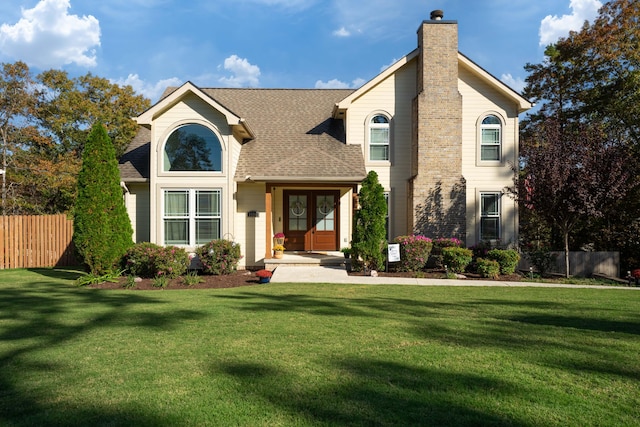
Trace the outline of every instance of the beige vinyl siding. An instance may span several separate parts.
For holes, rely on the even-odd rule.
[[[150,205],[156,207],[150,218],[150,230],[154,231],[150,236],[151,241],[162,244],[162,193],[164,189],[177,188],[185,188],[220,189],[222,193],[222,223],[221,236],[227,238],[233,234],[235,216],[235,203],[233,199],[235,186],[233,178],[239,155],[240,145],[232,135],[224,115],[218,112],[200,98],[192,94],[188,94],[174,105],[155,118],[152,129],[151,173],[151,184]],[[163,148],[165,140],[176,127],[188,123],[198,123],[214,129],[220,140],[222,151],[222,172],[162,172],[163,158]],[[186,248],[192,250],[196,248]]]
[[[129,192],[125,194],[125,202],[134,232],[133,237],[133,241],[137,243],[144,242],[148,242],[150,238],[149,217],[150,210],[149,201],[149,189],[148,184],[143,184],[131,183],[127,185]]]
[[[385,190],[392,192],[391,221],[391,238],[408,233],[407,226],[407,182],[411,176],[412,106],[412,102],[416,95],[416,63],[414,59],[402,67],[360,97],[354,100],[349,108],[347,115],[347,141],[351,144],[361,144],[365,161],[367,172],[374,170],[378,175],[381,184]],[[368,120],[377,112],[389,114],[391,120],[390,149],[390,162],[372,162],[368,160]]]
[[[265,243],[266,227],[265,194],[265,185],[256,183],[249,184],[239,183],[237,187],[237,194],[235,220],[235,227],[233,233],[234,240],[241,245],[241,251],[244,256],[239,265],[242,268],[259,266],[264,263],[264,257],[266,249]],[[259,217],[248,217],[249,211],[256,211]]]
[[[467,244],[472,245],[478,243],[479,233],[479,193],[484,192],[503,192],[505,188],[513,184],[513,176],[512,165],[517,164],[518,152],[518,117],[515,103],[500,93],[485,80],[480,78],[465,67],[459,66],[459,89],[463,99],[463,148],[462,171],[467,183]],[[491,166],[485,166],[478,163],[478,121],[480,117],[489,113],[495,114],[503,120],[502,135],[502,160],[499,165]],[[515,203],[508,195],[504,195],[501,200],[501,219],[502,243],[506,244],[517,243],[517,208]]]

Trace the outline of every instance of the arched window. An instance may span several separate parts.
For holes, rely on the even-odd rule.
[[[494,115],[487,115],[482,121],[480,127],[480,161],[501,161],[501,137],[502,139],[501,131],[502,125],[500,119]]]
[[[198,124],[186,124],[175,129],[169,136],[164,147],[164,164],[163,169],[165,172],[184,171],[206,172],[222,170],[222,150],[220,142],[216,134],[206,127]]]
[[[374,161],[389,161],[390,157],[389,153],[390,129],[389,119],[383,115],[376,115],[371,118],[369,125],[369,160]]]

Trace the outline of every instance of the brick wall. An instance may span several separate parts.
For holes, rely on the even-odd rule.
[[[415,133],[413,146],[414,152],[412,168],[414,174],[411,199],[413,217],[411,221],[413,232],[431,237],[456,237],[464,240],[466,233],[466,187],[462,172],[462,99],[458,89],[458,40],[457,21],[424,21],[418,31],[418,46],[420,50],[417,76],[418,94],[414,102],[415,126]]]

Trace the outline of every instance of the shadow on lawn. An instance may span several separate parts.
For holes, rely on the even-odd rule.
[[[511,384],[478,376],[446,372],[442,370],[421,368],[366,358],[351,358],[329,361],[342,375],[333,382],[320,384],[309,383],[308,379],[294,378],[285,371],[275,369],[267,364],[241,363],[217,364],[211,368],[214,375],[221,373],[233,377],[243,385],[240,389],[247,393],[247,399],[267,400],[273,405],[304,419],[307,424],[346,425],[512,425],[528,426],[527,422],[514,420],[512,416],[485,412],[473,406],[474,396],[489,394],[494,398],[518,392]]]
[[[548,314],[541,314],[537,315],[524,315],[511,317],[510,320],[537,325],[545,325],[559,327],[566,327],[593,331],[612,332],[616,332],[640,335],[640,322],[625,321],[621,321],[573,316],[567,316]]]
[[[74,268],[71,267],[67,268],[30,268],[26,270],[40,275],[46,277],[58,280],[68,280],[73,281],[85,274],[83,270],[79,267]]]
[[[168,328],[185,318],[192,319],[201,317],[197,311],[162,312],[152,312],[150,308],[164,303],[151,297],[130,293],[122,294],[64,287],[52,286],[40,282],[28,287],[0,288],[0,376],[0,425],[87,425],[104,423],[110,425],[177,425],[179,421],[166,416],[160,418],[139,408],[133,409],[93,406],[56,398],[58,389],[29,389],[20,378],[55,375],[56,370],[62,371],[70,368],[53,362],[33,362],[38,359],[37,353],[53,347],[66,345],[95,329],[126,325],[134,325],[151,329]],[[57,278],[73,279],[74,271],[52,273]],[[85,311],[78,314],[78,306],[85,310],[87,306],[96,307],[92,312]],[[68,363],[73,370],[73,360]]]
[[[497,348],[512,352],[521,358],[576,372],[598,372],[628,378],[640,379],[640,367],[634,362],[633,355],[623,350],[624,344],[609,343],[596,348],[587,338],[594,340],[603,338],[600,332],[640,335],[640,323],[627,313],[618,311],[611,307],[598,308],[600,316],[624,315],[628,320],[609,320],[587,315],[578,305],[563,302],[542,300],[477,299],[453,302],[416,300],[404,298],[373,297],[367,298],[337,298],[299,294],[276,295],[267,293],[242,292],[231,295],[217,295],[216,297],[238,301],[237,310],[261,312],[279,311],[306,313],[311,315],[377,318],[391,314],[397,322],[403,320],[412,334],[426,340],[433,340],[463,348]],[[569,328],[565,338],[559,342],[554,339],[557,328]],[[455,319],[468,317],[473,312],[475,319],[460,326]],[[451,318],[452,322],[443,322],[442,318]],[[584,331],[579,333],[571,333],[575,329]],[[544,347],[543,353],[536,350]],[[616,353],[616,357],[611,357],[612,352]]]

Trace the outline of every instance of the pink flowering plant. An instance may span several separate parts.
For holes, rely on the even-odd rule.
[[[433,243],[434,247],[441,249],[447,247],[463,247],[463,243],[460,239],[456,238],[438,238],[434,240],[433,239]]]
[[[225,239],[213,240],[197,248],[196,253],[203,267],[203,272],[207,274],[218,275],[230,274],[236,271],[239,262],[242,258],[239,244]]]
[[[148,242],[139,243],[129,248],[123,259],[124,267],[128,274],[145,278],[162,277],[175,278],[185,273],[190,263],[189,256],[184,248],[173,246],[164,247]]]
[[[419,235],[409,235],[405,236],[399,236],[394,239],[394,242],[400,244],[400,256],[401,260],[398,269],[400,271],[415,272],[423,270],[429,258],[433,245],[432,240],[427,237]]]

